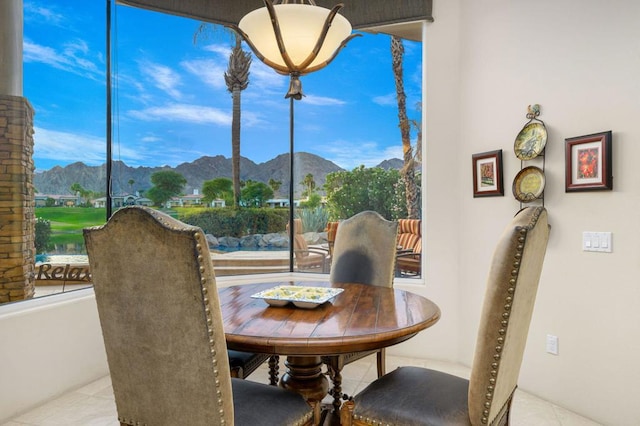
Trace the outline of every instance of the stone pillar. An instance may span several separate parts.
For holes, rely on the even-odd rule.
[[[23,97],[0,94],[0,303],[32,298],[35,291],[35,205],[33,179],[34,170],[33,153],[33,109],[28,101]]]
[[[23,96],[23,0],[0,0],[0,95],[6,95]]]

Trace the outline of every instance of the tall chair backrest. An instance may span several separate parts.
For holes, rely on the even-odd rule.
[[[388,221],[374,211],[363,211],[341,222],[338,228],[334,247],[330,277],[330,282],[346,282],[367,284],[379,286],[391,287],[393,283],[396,250],[397,228],[397,222]]]
[[[522,360],[549,234],[546,210],[542,207],[527,207],[518,213],[504,231],[495,249],[489,273],[478,333],[468,392],[469,415],[472,424],[492,424],[495,418],[500,418],[509,407],[510,401],[516,386]]]
[[[221,314],[212,263],[204,234],[199,228],[187,225],[157,211],[143,207],[128,207],[117,211],[105,226],[83,230],[93,277],[95,293],[120,424],[176,425],[233,424],[234,416],[230,374]]]

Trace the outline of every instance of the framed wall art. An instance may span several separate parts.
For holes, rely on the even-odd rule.
[[[604,132],[565,139],[565,165],[566,183],[565,188],[566,192],[582,191],[613,190],[612,159],[612,130]]]
[[[496,150],[472,155],[473,187],[473,196],[477,197],[500,196],[504,196],[503,181],[502,158],[502,150]]]

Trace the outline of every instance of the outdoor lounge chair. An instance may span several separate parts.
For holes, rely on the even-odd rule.
[[[304,237],[303,231],[302,220],[297,217],[294,221],[294,248],[295,266],[297,271],[315,272],[322,273],[328,273],[330,266],[330,259],[329,251],[320,247],[309,247]]]
[[[422,261],[421,256],[422,248],[421,219],[400,219],[398,222],[398,232],[396,266],[396,276],[400,277],[405,276],[419,276],[421,273],[421,265]]]

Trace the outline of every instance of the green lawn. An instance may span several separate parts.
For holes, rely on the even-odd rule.
[[[35,209],[36,217],[49,220],[51,224],[51,234],[50,243],[56,247],[65,246],[76,246],[72,251],[84,252],[84,241],[82,233],[83,228],[100,225],[103,225],[106,221],[106,208],[78,207],[39,207]],[[198,211],[199,212],[205,210],[201,207],[198,208],[193,207],[189,208],[159,209],[171,216],[177,218],[182,215]]]
[[[78,249],[84,251],[84,242],[82,232],[83,228],[100,225],[106,222],[106,208],[77,207],[39,207],[35,209],[36,217],[49,220],[51,224],[51,236],[50,243],[56,245],[75,245],[82,248]],[[178,217],[178,213],[174,210],[161,209],[166,213],[174,217]]]
[[[86,227],[104,224],[106,220],[106,212],[104,208],[61,207],[38,207],[35,211],[36,217],[46,219],[50,221],[53,234],[60,233],[74,233],[79,232]]]
[[[51,236],[50,243],[56,246],[67,246],[72,245],[77,247],[77,250],[84,251],[84,242],[82,232],[82,228],[104,224],[106,220],[106,209],[102,208],[60,207],[39,207],[35,209],[36,217],[49,220],[51,224]]]

